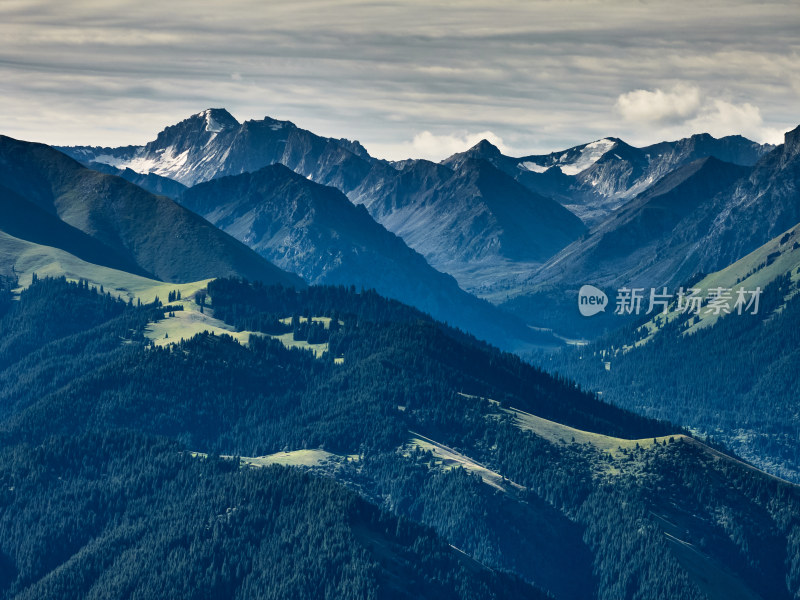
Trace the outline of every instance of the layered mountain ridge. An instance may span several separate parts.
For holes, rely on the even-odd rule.
[[[453,274],[465,289],[472,290],[483,285],[492,285],[517,273],[527,273],[586,230],[581,221],[558,203],[530,191],[484,159],[468,159],[451,168],[423,161],[409,162],[399,171],[378,164],[365,179],[349,196],[355,203],[364,204],[376,220],[401,237],[424,256],[437,269]]]
[[[800,204],[797,193],[800,170],[796,129],[786,134],[785,143],[768,152],[751,168],[708,158],[686,164],[670,172],[596,225],[584,236],[552,257],[516,289],[501,306],[538,326],[559,328],[568,335],[592,338],[603,331],[624,325],[626,320],[607,313],[588,321],[575,310],[576,293],[582,284],[606,285],[610,291],[626,286],[662,289],[665,285],[672,291],[701,275],[723,269],[800,221]]]
[[[457,154],[445,160],[445,164],[456,165],[469,157],[486,159],[533,191],[557,199],[585,221],[589,226],[596,224],[627,200],[634,197],[675,168],[698,159],[711,156],[723,161],[744,166],[752,166],[775,146],[758,144],[738,135],[715,138],[707,134],[696,134],[690,137],[670,142],[663,142],[639,148],[632,146],[617,138],[606,138],[546,155],[533,155],[516,158],[504,155],[488,141],[484,140],[466,152]]]
[[[434,174],[409,177],[404,171],[417,168],[419,161],[411,161],[402,169],[371,157],[358,142],[320,137],[289,122],[270,119],[239,123],[224,109],[208,109],[160,132],[155,140],[144,146],[116,148],[64,147],[60,149],[84,163],[106,163],[117,168],[169,177],[189,186],[219,177],[252,172],[275,163],[280,163],[315,182],[336,187],[356,203],[365,204],[374,218],[420,253],[436,268],[454,275],[462,286],[468,288],[483,285],[498,275],[498,265],[513,266],[518,256],[525,258],[515,270],[528,274],[531,260],[536,265],[582,233],[583,228],[579,220],[551,200],[526,190],[485,161],[475,161],[454,170],[444,165]],[[383,190],[394,190],[404,204],[404,210],[397,214],[386,208],[398,199],[386,196]],[[434,233],[423,233],[418,227],[437,221],[441,216],[449,221]],[[483,261],[489,264],[489,274],[474,276],[470,261]],[[476,238],[472,248],[460,248]],[[407,188],[409,182],[421,184]]]
[[[595,327],[609,315],[598,317],[588,330],[573,309],[572,295],[581,284],[592,281],[617,285],[677,285],[698,273],[723,268],[797,221],[791,198],[794,177],[791,152],[733,135],[718,139],[707,134],[636,148],[613,136],[550,154],[510,158],[486,140],[439,163],[411,159],[394,163],[373,159],[359,143],[318,137],[287,122],[267,119],[239,124],[227,112],[212,108],[163,131],[154,142],[137,149],[65,149],[81,159],[116,161],[114,155],[154,161],[164,174],[209,178],[252,171],[277,161],[313,181],[337,187],[354,203],[365,205],[373,219],[400,237],[438,270],[453,275],[463,289],[498,304],[535,327],[557,329],[569,336],[592,336],[614,321]],[[659,193],[675,206],[644,205]],[[676,185],[696,165],[704,165],[697,174]],[[180,166],[170,162],[178,153],[186,159]],[[744,182],[750,168],[754,169],[749,183]],[[588,230],[574,215],[588,223]]]
[[[613,136],[547,155],[509,157],[485,139],[463,153],[456,154],[438,164],[413,159],[392,163],[372,158],[359,142],[320,137],[291,123],[268,118],[240,123],[223,109],[208,109],[164,130],[146,146],[114,148],[73,147],[61,149],[84,163],[101,162],[118,168],[170,177],[188,186],[218,177],[251,172],[277,162],[316,182],[338,188],[357,204],[365,204],[374,219],[400,237],[437,269],[455,276],[462,288],[497,302],[518,293],[544,262],[585,233],[581,224],[566,211],[557,210],[561,203],[591,227],[597,225],[613,211],[676,168],[708,156],[743,166],[751,166],[774,147],[757,144],[738,135],[717,139],[707,134],[636,148]]]
[[[674,286],[686,280],[696,271],[697,265],[688,260],[687,253],[695,248],[698,240],[685,234],[691,225],[701,232],[716,215],[714,208],[708,206],[715,196],[725,191],[750,172],[749,168],[723,162],[713,157],[706,157],[684,165],[671,172],[613,213],[613,217],[605,220],[589,231],[584,238],[573,243],[548,260],[536,273],[531,282],[543,284],[558,281],[574,286],[589,281],[610,287],[629,285],[644,287],[660,285]]]
[[[262,281],[300,287],[304,285],[301,279],[279,269],[230,236],[222,232],[200,217],[163,196],[156,196],[121,178],[91,170],[50,147],[2,136],[0,140],[0,181],[14,207],[5,204],[7,232],[27,240],[61,248],[91,262],[148,276],[163,281],[182,282],[234,275]],[[23,210],[38,217],[24,228],[12,227],[11,218],[20,216]],[[45,226],[53,234],[45,239],[41,235]]]

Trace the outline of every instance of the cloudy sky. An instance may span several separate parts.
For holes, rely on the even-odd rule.
[[[240,120],[269,116],[292,121],[319,134],[360,140],[376,156],[399,159],[411,156],[439,159],[485,138],[516,155],[550,151],[613,135],[639,146],[706,130],[716,136],[739,133],[761,142],[781,142],[784,132],[800,124],[800,2],[739,1],[529,0],[514,2],[403,1],[325,2],[310,1],[230,0],[225,2],[126,0],[2,0],[0,7],[0,134],[54,144],[126,145],[148,142],[164,127],[208,107],[225,107]]]

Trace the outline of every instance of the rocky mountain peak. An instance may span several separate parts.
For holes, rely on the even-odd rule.
[[[205,124],[205,130],[211,132],[218,132],[227,129],[232,129],[240,126],[239,122],[224,108],[208,108],[194,116],[201,118]]]
[[[473,158],[487,158],[499,156],[502,154],[499,148],[486,139],[483,139],[466,152]]]

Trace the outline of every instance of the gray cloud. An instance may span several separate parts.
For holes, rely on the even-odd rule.
[[[415,151],[432,153],[485,132],[520,154],[552,150],[613,134],[640,145],[710,127],[717,134],[733,133],[740,122],[742,132],[765,141],[800,122],[795,103],[800,87],[800,13],[795,2],[645,2],[584,0],[505,2],[297,2],[283,4],[238,0],[223,3],[74,0],[68,3],[6,0],[0,5],[0,110],[5,134],[57,144],[118,144],[147,142],[160,129],[208,106],[226,106],[238,119],[274,116],[327,135],[357,138],[378,154],[398,158]],[[656,91],[696,90],[699,105],[671,112]],[[625,99],[641,101],[621,111]]]

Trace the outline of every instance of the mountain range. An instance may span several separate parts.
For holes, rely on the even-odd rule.
[[[595,226],[615,209],[679,166],[710,156],[742,166],[751,166],[774,147],[755,143],[736,135],[718,139],[705,134],[637,149],[616,138],[608,138],[547,155],[534,155],[518,158],[506,156],[485,140],[463,153],[452,156],[438,164],[413,159],[396,163],[375,159],[357,142],[318,136],[287,121],[270,119],[240,123],[224,109],[208,109],[165,129],[148,145],[115,148],[81,147],[59,148],[83,163],[104,163],[119,169],[168,177],[188,186],[222,176],[251,172],[278,162],[313,181],[338,188],[355,203],[366,205],[372,217],[424,256],[434,268],[455,276],[462,288],[498,303],[517,293],[546,260],[584,234],[585,226]],[[558,209],[559,202],[584,221],[584,226],[568,211]]]
[[[239,124],[225,109],[208,109],[160,132],[155,140],[143,146],[118,148],[64,147],[59,149],[85,164],[104,163],[119,169],[168,177],[189,186],[223,176],[252,172],[278,162],[315,182],[335,187],[359,204],[365,204],[374,218],[424,256],[436,268],[454,275],[467,290],[473,283],[471,262],[488,263],[496,276],[500,266],[528,272],[530,262],[539,263],[583,232],[581,221],[553,201],[524,189],[487,163],[479,160],[455,170],[412,161],[399,170],[398,165],[372,158],[358,142],[320,137],[287,121],[270,119]],[[435,224],[436,231],[425,230]]]
[[[634,147],[617,138],[606,138],[546,155],[533,155],[517,158],[504,155],[498,149],[485,140],[463,153],[457,154],[445,160],[445,164],[456,165],[468,158],[483,158],[519,181],[531,190],[556,199],[566,205],[590,226],[597,223],[626,201],[641,192],[676,168],[702,158],[711,156],[723,161],[744,166],[752,166],[775,146],[758,144],[738,135],[715,138],[707,134],[697,134],[690,137],[672,142],[663,142],[640,148]]]
[[[530,191],[483,159],[462,161],[455,169],[424,161],[407,161],[400,171],[384,165],[376,165],[364,181],[348,195],[356,203],[365,205],[373,217],[425,256],[434,267],[455,276],[461,285],[469,291],[530,270],[583,233],[586,228],[578,218],[556,202]]]
[[[607,314],[590,324],[572,309],[578,288],[587,283],[605,286],[611,291],[626,286],[675,290],[700,275],[723,269],[799,222],[800,210],[796,190],[800,165],[798,154],[798,128],[785,134],[785,143],[772,150],[750,168],[723,162],[712,157],[701,159],[677,168],[615,211],[586,234],[552,257],[516,289],[517,296],[501,304],[504,308],[537,325],[536,314],[543,314],[548,322],[573,335],[591,336],[611,326],[615,318]]]
[[[240,123],[223,109],[208,109],[162,131],[146,146],[54,148],[0,137],[0,256],[9,268],[0,275],[0,598],[135,597],[458,598],[585,598],[788,599],[800,594],[800,492],[796,410],[800,245],[798,198],[800,127],[776,147],[704,135],[637,149],[611,137],[547,155],[508,157],[486,141],[441,162],[375,160],[358,142],[322,137],[274,118]],[[662,315],[579,317],[575,287],[590,282],[613,294],[614,286],[696,286],[707,297],[714,288],[760,288],[760,313],[689,315],[673,302]],[[554,351],[554,335],[537,328],[596,340]]]
[[[153,142],[141,147],[107,148],[75,147],[62,149],[83,162],[103,162],[192,183],[281,163],[312,181],[336,187],[355,204],[364,204],[374,220],[399,237],[437,270],[454,276],[462,289],[486,299],[538,330],[552,330],[569,338],[591,338],[620,322],[605,314],[588,323],[571,307],[578,288],[585,283],[613,286],[679,286],[698,274],[723,268],[798,221],[792,187],[796,181],[793,133],[782,146],[760,145],[738,135],[717,139],[707,134],[637,148],[611,137],[545,155],[508,157],[486,140],[439,163],[413,159],[393,163],[372,158],[358,142],[319,137],[288,122],[267,119],[240,124],[224,109],[209,109],[162,131]],[[406,294],[401,299],[431,311],[431,300]]]
[[[122,169],[128,168],[139,173],[151,173],[172,179],[186,186],[191,186],[217,177],[248,172],[279,162],[315,181],[348,191],[367,173],[373,160],[358,142],[320,137],[291,123],[267,117],[261,121],[251,120],[240,124],[227,110],[218,108],[205,110],[161,131],[153,141],[143,146],[131,146],[116,148],[92,147],[64,147],[58,148],[84,163],[90,162],[103,163]]]

